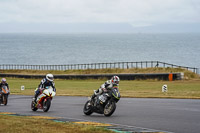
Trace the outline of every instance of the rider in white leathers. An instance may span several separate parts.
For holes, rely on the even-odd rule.
[[[103,93],[104,92],[106,92],[114,86],[118,86],[119,84],[120,79],[119,78],[118,76],[114,76],[111,78],[112,79],[105,82],[105,83],[101,85],[99,89],[95,91],[91,98],[93,99],[94,97]]]

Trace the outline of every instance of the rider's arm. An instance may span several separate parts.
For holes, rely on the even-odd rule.
[[[52,87],[54,92],[56,92],[55,83],[53,81],[51,85]]]
[[[111,81],[109,80],[105,82],[104,85],[106,89],[107,89],[110,84],[111,84]]]
[[[40,83],[38,86],[38,88],[42,88],[42,84]]]
[[[8,89],[8,94],[10,94],[10,91],[8,83],[6,83],[6,85]]]
[[[56,92],[56,88],[54,87],[53,91]]]
[[[44,84],[46,80],[44,79],[43,78],[38,86],[38,88],[44,88]]]
[[[109,80],[105,82],[105,83],[101,85],[99,89],[101,93],[103,92],[107,92],[107,87],[110,85]]]
[[[6,84],[5,84],[9,91],[9,86],[7,82]]]

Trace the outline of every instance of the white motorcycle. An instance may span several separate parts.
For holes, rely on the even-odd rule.
[[[31,108],[33,111],[37,111],[39,109],[43,109],[44,112],[47,112],[49,110],[51,103],[51,101],[56,94],[53,90],[54,89],[50,86],[48,86],[44,89],[40,89],[40,94],[37,98],[36,102],[35,104],[34,99],[31,104]]]

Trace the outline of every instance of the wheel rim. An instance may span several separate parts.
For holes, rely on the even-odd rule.
[[[113,103],[111,103],[113,102],[109,103],[105,106],[104,110],[104,114],[110,114],[108,113],[112,112],[113,108]]]
[[[33,101],[32,102],[32,109],[36,108],[35,107],[35,105]]]
[[[88,102],[85,108],[87,110],[89,110],[91,107],[92,106],[88,104],[91,102]]]
[[[47,102],[45,100],[43,107],[46,111],[47,108]]]

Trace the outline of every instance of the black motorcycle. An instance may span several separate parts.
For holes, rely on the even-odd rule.
[[[104,94],[98,95],[94,98],[91,99],[86,102],[83,110],[84,114],[89,115],[91,115],[94,111],[95,113],[104,114],[106,116],[111,116],[114,112],[116,108],[116,103],[119,101],[120,97],[120,93],[118,89],[118,87],[113,87],[112,89],[107,92],[102,93]]]

